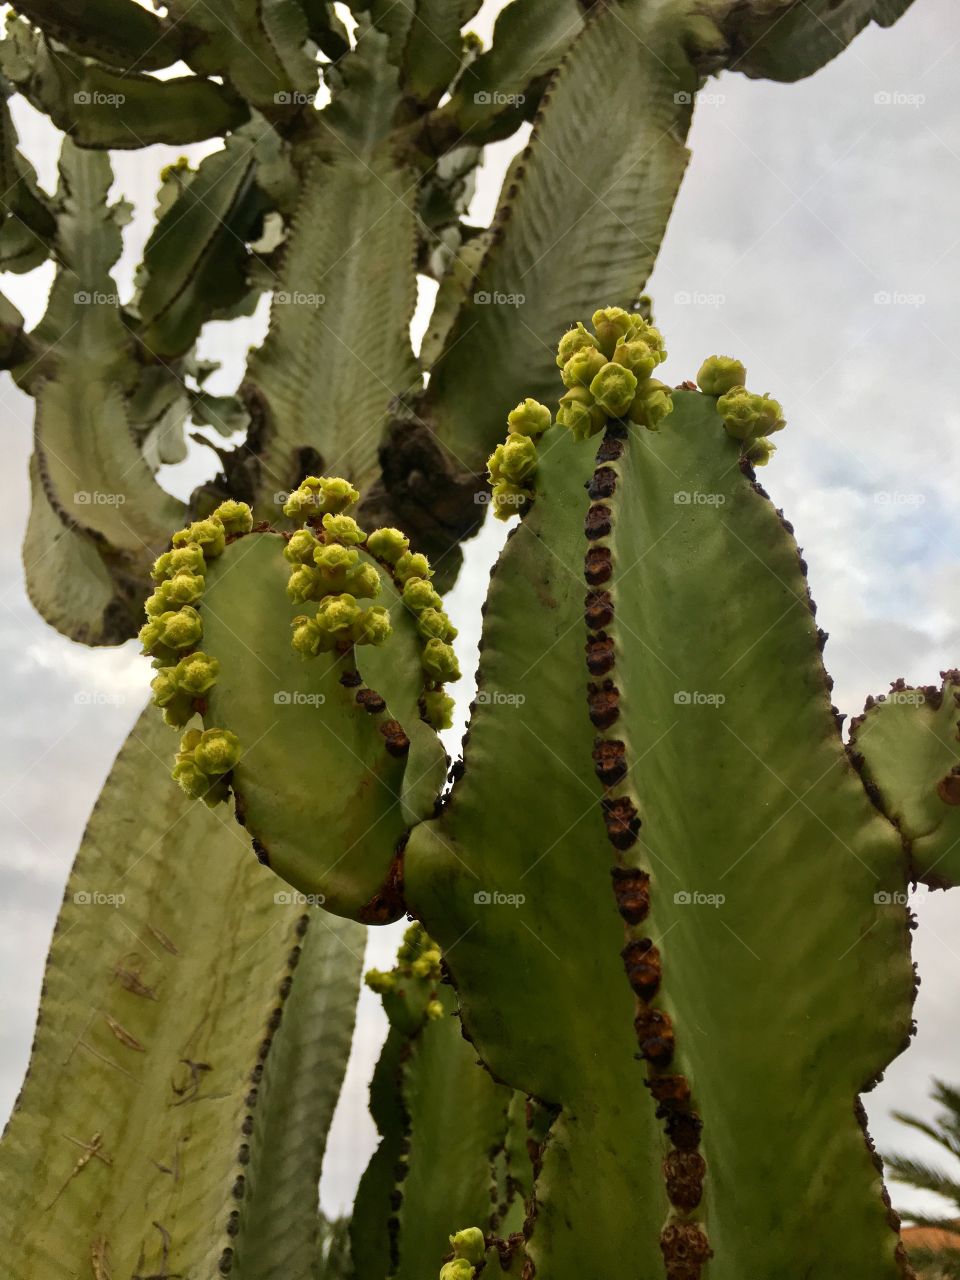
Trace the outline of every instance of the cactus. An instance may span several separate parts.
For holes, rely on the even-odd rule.
[[[129,0],[63,5],[21,0],[0,49],[4,97],[0,261],[12,271],[56,263],[47,314],[32,332],[9,303],[0,304],[0,361],[38,403],[25,560],[30,597],[52,626],[90,645],[138,636],[153,665],[153,703],[121,752],[81,846],[51,951],[31,1070],[0,1154],[6,1182],[0,1229],[11,1277],[230,1275],[407,1280],[623,1274],[683,1280],[830,1274],[876,1279],[910,1274],[858,1100],[909,1040],[914,983],[904,891],[911,877],[953,885],[959,681],[873,703],[843,746],[797,544],[755,480],[785,413],[733,356],[713,356],[679,389],[655,377],[667,353],[642,291],[688,159],[684,143],[699,85],[726,67],[788,81],[814,72],[870,22],[891,23],[904,0],[865,0],[841,6],[650,0],[511,0],[486,51],[467,30],[476,2],[356,5],[350,34],[327,2],[170,4],[162,17]],[[315,1194],[354,1019],[364,930],[409,915],[413,922],[391,973],[370,975],[391,1022],[370,1098],[382,1141],[363,1179],[349,1226],[320,1215]],[[477,516],[485,470],[497,518],[519,518],[495,570],[485,610],[481,666],[463,761],[451,768],[439,735],[451,725],[456,631],[442,604]],[[222,148],[166,167],[133,296],[122,302],[113,279],[127,206],[109,203],[110,149],[217,137]],[[194,347],[206,323],[247,313],[271,291],[270,326],[235,395],[212,395]],[[159,466],[183,460],[187,421],[247,436],[183,505],[157,483]],[[19,149],[6,99],[17,91],[64,131],[57,193],[44,193]],[[534,122],[488,230],[464,220],[482,148]],[[438,280],[436,308],[419,359],[409,343],[418,271]]]

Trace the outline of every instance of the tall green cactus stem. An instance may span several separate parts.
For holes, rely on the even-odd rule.
[[[398,881],[400,848],[409,826],[431,813],[446,773],[446,755],[432,725],[447,723],[450,701],[442,685],[460,676],[449,640],[455,634],[429,581],[430,565],[397,530],[380,530],[369,536],[376,556],[363,548],[368,538],[348,513],[359,494],[340,478],[309,477],[285,504],[287,514],[307,521],[288,536],[257,526],[245,504],[223,503],[211,516],[174,535],[174,548],[154,566],[158,582],[140,638],[159,669],[153,693],[168,722],[183,724],[199,713],[206,728],[187,730],[173,774],[188,793],[215,805],[234,791],[238,818],[249,830],[259,857],[301,891],[336,913],[378,922],[403,914]],[[269,622],[253,639],[249,627],[261,609]],[[313,617],[299,612],[306,601],[318,605]],[[359,597],[384,601],[362,607]]]
[[[480,675],[481,700],[471,722],[463,775],[439,818],[414,830],[404,859],[408,901],[445,947],[468,1031],[498,1076],[562,1107],[545,1149],[527,1253],[557,1276],[581,1274],[587,1264],[575,1210],[589,1197],[559,1160],[567,1129],[579,1125],[597,1064],[579,1070],[571,1061],[570,1042],[602,1043],[619,1130],[607,1139],[620,1157],[603,1181],[608,1200],[623,1203],[623,1219],[589,1231],[590,1246],[609,1235],[621,1256],[636,1256],[638,1241],[654,1242],[670,1277],[805,1274],[815,1270],[823,1250],[850,1276],[899,1276],[906,1265],[856,1101],[907,1041],[913,988],[905,902],[906,866],[899,837],[874,808],[847,758],[833,711],[801,560],[789,531],[767,500],[711,397],[680,390],[656,432],[621,419],[610,421],[588,478],[589,502],[575,500],[584,444],[546,432],[539,453],[536,499],[502,556],[489,594]],[[538,755],[553,778],[560,767],[581,778],[591,757],[601,789],[598,826],[614,849],[613,898],[578,831],[577,809],[555,815],[558,799],[531,814]],[[545,676],[577,660],[574,590],[563,580],[574,523],[586,531],[588,721],[557,724],[568,698],[535,693]],[[514,929],[485,903],[470,910],[472,884],[526,892],[525,929]],[[592,970],[607,947],[621,954],[635,1009],[619,1012]],[[633,1178],[625,1170],[636,1147],[623,1112],[638,1124],[650,1107],[665,1128],[643,1148],[662,1153]],[[582,939],[574,932],[595,896],[620,909],[622,936],[615,944],[603,925]],[[605,1030],[573,1032],[586,1015],[560,956],[573,952],[594,980],[585,1002]],[[644,1059],[651,1102],[637,1096],[633,1055],[616,1037],[625,1017]],[[515,796],[503,745],[524,728],[531,735]],[[558,919],[566,866],[578,877],[561,943]],[[638,1205],[638,1190],[661,1177],[666,1213],[651,1188]],[[526,643],[518,660],[512,626],[523,617]],[[525,1026],[523,1046],[502,1033],[510,1025]],[[510,976],[523,966],[528,990],[517,992]],[[527,695],[519,710],[495,691]],[[550,880],[540,886],[536,873],[547,862]],[[594,1133],[592,1156],[607,1143]],[[860,1015],[868,991],[871,1020]]]
[[[476,1220],[492,1231],[494,1207],[490,1197],[491,1152],[504,1144],[513,1092],[494,1081],[477,1061],[474,1050],[462,1036],[452,990],[441,982],[440,953],[417,923],[408,928],[394,969],[387,973],[370,972],[366,983],[381,994],[391,1025],[371,1091],[372,1110],[381,1132],[381,1143],[360,1183],[351,1230],[357,1280],[421,1280],[445,1251],[450,1230],[459,1220]]]
[[[148,708],[121,751],[87,829],[68,883],[44,977],[44,996],[27,1078],[4,1136],[0,1248],[9,1280],[71,1280],[75,1276],[198,1275],[267,1280],[294,1272],[274,1269],[287,1260],[306,1276],[317,1246],[316,1188],[327,1128],[348,1056],[364,941],[360,926],[307,914],[250,855],[240,834],[174,789],[155,767],[169,733]],[[269,1264],[261,1251],[268,1239],[278,1246]]]

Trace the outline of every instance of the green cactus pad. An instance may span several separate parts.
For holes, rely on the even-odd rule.
[[[393,633],[385,646],[358,646],[355,658],[327,652],[304,660],[291,646],[291,622],[306,606],[288,601],[285,585],[291,565],[284,559],[281,535],[256,532],[229,543],[224,554],[209,564],[201,609],[203,652],[219,661],[219,675],[205,702],[204,723],[236,733],[244,753],[231,774],[239,815],[268,865],[303,893],[319,896],[329,911],[380,921],[403,912],[393,879],[397,849],[409,825],[430,813],[445,776],[446,758],[436,733],[420,719],[419,702],[424,680],[415,618],[400,603],[399,591],[389,574],[361,550],[362,562],[375,566],[383,585],[377,603],[390,609]]]
[[[824,1248],[844,1276],[899,1276],[898,1236],[888,1225],[881,1180],[854,1109],[858,1093],[872,1086],[908,1038],[913,985],[903,893],[907,871],[898,837],[873,808],[843,749],[801,561],[790,530],[738,460],[711,397],[677,391],[673,412],[656,435],[611,429],[599,453],[585,527],[591,556],[609,556],[611,618],[589,632],[591,712],[602,721],[593,756],[604,784],[607,827],[625,862],[650,873],[649,911],[626,929],[625,967],[638,996],[638,1039],[653,1092],[684,1078],[691,1099],[664,1107],[670,1149],[664,1166],[674,1213],[663,1234],[666,1256],[674,1233],[701,1219],[714,1254],[710,1277],[777,1274],[815,1270]]]
[[[0,1148],[0,1251],[9,1280],[72,1280],[76,1276],[219,1275],[225,1253],[245,1240],[245,1227],[275,1213],[284,1215],[294,1253],[315,1235],[316,1179],[331,1103],[346,1062],[364,931],[348,922],[307,922],[303,907],[277,892],[277,881],[250,857],[241,834],[172,788],[157,763],[167,751],[170,734],[150,708],[139,720],[118,758],[85,833],[66,891],[49,956],[30,1071]],[[289,1210],[309,1202],[313,1213],[293,1224]],[[296,1074],[297,1063],[309,1064],[306,1077]],[[272,1145],[282,1134],[282,1160]]]
[[[593,734],[582,706],[583,604],[583,517],[595,446],[575,442],[567,430],[555,426],[542,437],[536,501],[510,539],[492,578],[485,619],[478,697],[465,750],[465,771],[440,819],[414,829],[404,859],[408,903],[440,944],[460,997],[464,1025],[495,1077],[561,1110],[549,1133],[536,1190],[537,1207],[529,1257],[555,1280],[617,1274],[626,1256],[639,1276],[662,1274],[657,1236],[668,1207],[659,1168],[660,1137],[634,1056],[633,1003],[621,969],[622,930],[611,889],[612,856],[596,812],[601,792],[589,769]]]
[[[913,983],[903,891],[907,872],[898,837],[869,801],[840,740],[796,544],[748,472],[708,397],[681,392],[658,433],[612,423],[601,445],[544,439],[536,502],[509,543],[494,576],[485,623],[480,691],[465,754],[465,773],[439,819],[413,832],[404,863],[409,902],[445,947],[469,1032],[499,1078],[560,1107],[543,1154],[529,1254],[558,1277],[605,1269],[578,1252],[610,1241],[611,1262],[646,1251],[648,1274],[680,1275],[684,1256],[717,1280],[814,1267],[824,1238],[845,1274],[865,1278],[901,1274],[878,1173],[855,1112],[858,1093],[870,1087],[908,1038]],[[590,720],[577,723],[566,687],[574,657],[584,673]],[[474,891],[525,892],[522,907],[470,904]],[[656,1105],[637,1082],[645,1074],[659,1104],[664,1136],[643,1133]],[[585,566],[587,634],[582,631],[582,579],[573,582],[577,560]],[[605,802],[586,818],[597,773]],[[597,1150],[611,1153],[610,1167],[597,1174]],[[606,1100],[599,1116],[586,1100],[590,1091]],[[866,998],[875,1012],[868,1027],[858,1015]],[[624,1214],[615,1222],[603,1217],[620,1200]],[[613,951],[619,974],[604,977]],[[599,1177],[605,1204],[592,1198]]]
[[[463,1221],[478,1221],[488,1230],[494,1207],[491,1201],[491,1152],[504,1144],[512,1091],[496,1083],[476,1059],[476,1053],[462,1035],[453,992],[439,982],[439,969],[419,976],[404,957],[413,942],[433,947],[418,924],[410,927],[396,967],[389,975],[373,975],[370,984],[381,990],[391,1026],[371,1091],[372,1109],[381,1132],[381,1143],[361,1181],[351,1229],[357,1280],[416,1280],[435,1271],[439,1259],[449,1252],[449,1236]]]
[[[897,680],[884,698],[869,700],[865,712],[851,726],[851,749],[874,798],[904,837],[913,875],[935,889],[960,885],[960,731],[960,674],[955,671],[942,672],[942,687],[910,687]]]

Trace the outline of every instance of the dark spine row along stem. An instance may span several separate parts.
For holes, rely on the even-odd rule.
[[[655,1101],[670,1147],[662,1165],[671,1212],[659,1238],[668,1280],[698,1280],[712,1252],[703,1224],[693,1216],[701,1203],[706,1165],[699,1148],[703,1121],[694,1109],[688,1079],[672,1070],[676,1032],[668,1012],[657,1003],[663,975],[662,955],[644,926],[650,910],[651,878],[631,853],[639,838],[642,818],[627,783],[631,766],[625,742],[617,735],[621,695],[616,683],[616,597],[613,553],[607,542],[614,530],[617,488],[624,482],[619,464],[628,442],[628,430],[623,423],[610,422],[598,451],[596,468],[587,487],[591,503],[585,520],[586,550],[584,572],[588,589],[585,604],[588,712],[597,733],[593,749],[594,769],[605,791],[600,805],[607,837],[615,852],[612,880],[617,907],[624,922],[625,942],[622,954],[627,979],[636,998],[635,1028],[641,1057],[648,1069],[646,1083]]]

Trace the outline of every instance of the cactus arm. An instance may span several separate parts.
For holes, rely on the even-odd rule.
[[[449,1236],[464,1220],[491,1225],[490,1152],[503,1146],[511,1091],[495,1082],[476,1060],[476,1054],[462,1035],[454,995],[448,986],[439,984],[439,962],[423,973],[414,972],[410,962],[434,947],[417,924],[406,932],[396,968],[386,974],[371,972],[367,982],[381,992],[390,1027],[371,1091],[371,1105],[383,1139],[362,1179],[351,1226],[357,1280],[420,1280],[449,1249]]]
[[[49,623],[88,643],[116,643],[132,633],[144,591],[141,581],[154,555],[165,544],[170,528],[182,519],[183,506],[158,485],[130,430],[125,392],[132,391],[138,373],[131,340],[121,317],[111,270],[120,252],[124,206],[106,204],[113,175],[106,155],[78,149],[65,138],[60,161],[60,185],[55,206],[56,232],[52,247],[59,264],[45,315],[29,339],[30,350],[12,371],[19,384],[37,399],[32,489],[36,514],[29,520],[23,549],[28,591],[35,606]]]
[[[141,74],[122,75],[63,50],[52,51],[45,38],[19,19],[8,25],[8,37],[0,45],[0,60],[4,73],[35,108],[49,116],[53,123],[80,146],[103,149],[132,149],[159,143],[183,145],[223,134],[245,121],[249,111],[229,90],[214,82],[194,76],[160,80]]]
[[[142,72],[170,66],[181,58],[184,46],[184,30],[159,17],[132,0],[58,0],[18,0],[12,7],[51,38],[78,55],[95,59],[121,71],[137,70]]]
[[[66,522],[50,503],[40,476],[36,453],[30,460],[30,509],[23,545],[23,562],[27,595],[36,610],[49,625],[80,643],[91,645],[117,645],[135,633],[142,615],[141,584],[121,571],[114,558],[103,554],[94,536]]]
[[[608,780],[607,803],[633,803],[642,824],[631,861],[651,871],[650,914],[626,935],[629,946],[657,945],[656,969],[638,1006],[644,1019],[655,1009],[672,1019],[673,1058],[661,1061],[639,1034],[652,1082],[668,1072],[684,1076],[703,1127],[698,1150],[706,1162],[701,1211],[714,1255],[710,1276],[774,1274],[786,1256],[801,1275],[826,1248],[838,1269],[849,1276],[897,1276],[897,1235],[887,1224],[881,1181],[853,1109],[857,1093],[872,1086],[908,1038],[912,995],[906,911],[895,896],[904,890],[905,866],[899,839],[871,806],[843,750],[799,553],[787,525],[737,464],[737,444],[724,432],[712,397],[679,390],[661,430],[606,438],[587,524],[589,547],[610,551],[613,618],[602,631],[616,658],[607,675],[619,692],[617,720],[598,739],[620,750],[629,776]],[[686,1146],[681,1114],[666,1123],[678,1166]],[[686,901],[695,892],[725,896],[719,907]],[[758,1161],[755,1153],[775,1134],[778,1154]],[[725,1001],[742,995],[742,1015],[728,1020]],[[675,1219],[686,1222],[682,1196],[676,1197]],[[746,1027],[756,1028],[764,1047],[760,1054]],[[866,999],[872,1012],[868,1023],[858,1015]]]
[[[2,186],[0,205],[2,220],[0,227],[0,269],[18,272],[29,271],[47,258],[56,230],[56,222],[48,199],[39,188],[33,168],[18,149],[18,136],[11,116],[5,87],[0,87],[0,182]]]
[[[502,433],[505,414],[526,395],[545,400],[553,393],[557,373],[551,352],[557,334],[577,314],[613,300],[628,304],[641,290],[654,260],[687,161],[686,136],[698,77],[682,46],[683,26],[672,5],[631,2],[598,10],[576,39],[554,79],[512,185],[501,198],[492,241],[443,353],[433,370],[423,412],[459,462],[478,471]],[[597,127],[585,142],[584,120],[592,117],[593,104],[598,104]]]
[[[722,6],[729,11],[718,22],[730,44],[724,60],[727,67],[751,77],[793,82],[812,74],[837,56],[872,22],[886,28],[894,24],[909,8],[913,0],[842,0],[839,4],[826,0],[811,0],[798,5],[785,0],[776,5],[762,4],[752,3]]]
[[[201,75],[219,74],[225,77],[237,92],[252,105],[270,114],[289,106],[293,95],[313,95],[317,89],[318,64],[308,49],[309,31],[307,16],[298,0],[229,0],[217,5],[196,5],[190,0],[174,0],[168,7],[170,15],[193,29],[193,39],[186,55],[189,65]]]
[[[371,645],[347,655],[321,654],[307,662],[291,648],[291,621],[306,607],[285,598],[289,565],[282,557],[283,540],[277,535],[256,533],[229,545],[224,555],[209,567],[201,608],[204,651],[220,663],[220,676],[205,700],[205,722],[236,734],[245,750],[232,775],[239,814],[268,864],[304,893],[320,896],[328,910],[380,923],[403,912],[392,880],[397,848],[409,824],[431,812],[446,772],[446,758],[435,732],[421,721],[417,702],[424,683],[414,619],[401,605],[383,568],[380,601],[391,609],[393,632],[385,666]],[[265,626],[257,631],[254,655],[250,624],[252,603],[264,610]],[[366,698],[371,688],[379,698]]]
[[[251,1138],[247,1193],[241,1207],[237,1234],[232,1240],[234,1267],[231,1273],[241,1280],[278,1280],[311,1275],[320,1253],[317,1193],[326,1141],[350,1052],[365,939],[363,926],[313,911],[291,990],[284,1007],[282,1031],[268,1057],[258,1095]]]
[[[956,772],[959,754],[958,709],[960,702],[960,677],[956,671],[946,671],[941,688],[909,688],[900,680],[883,699],[869,699],[865,713],[851,724],[851,750],[872,795],[885,814],[895,823],[907,843],[912,874],[933,888],[948,888],[960,884],[960,784]]]
[[[255,424],[258,508],[268,516],[277,514],[273,494],[294,487],[308,470],[337,470],[362,486],[380,474],[378,452],[392,401],[416,388],[418,376],[407,330],[416,298],[415,271],[416,238],[410,176],[380,152],[361,163],[349,157],[329,163],[315,155],[306,166],[303,200],[292,226],[264,344],[250,358],[244,390]]]
[[[140,336],[152,355],[167,357],[180,355],[192,347],[205,320],[238,303],[248,291],[249,242],[255,238],[269,203],[257,184],[257,136],[264,131],[261,122],[254,133],[248,128],[231,135],[223,149],[203,159],[194,174],[186,174],[177,198],[165,209],[145,247],[141,273],[142,287],[137,302]]]
[[[0,1207],[0,1242],[10,1280],[63,1280],[91,1273],[91,1258],[102,1261],[101,1274],[217,1275],[240,1213],[255,1217],[257,1137],[286,1122],[257,1114],[261,1107],[283,1106],[272,1060],[290,1061],[284,1005],[300,949],[312,944],[312,928],[299,907],[275,902],[275,882],[251,857],[236,833],[204,808],[172,793],[156,765],[171,736],[150,710],[142,717],[122,750],[88,825],[69,883],[52,944],[30,1071],[6,1132],[0,1157],[4,1193]],[[357,958],[340,950],[343,969],[325,976],[346,989],[356,980]],[[97,893],[125,895],[121,904],[83,900]],[[308,1001],[322,1010],[326,995]]]
[[[416,14],[407,34],[403,55],[402,78],[405,93],[420,105],[434,107],[456,76],[462,59],[461,16],[458,5],[448,3],[444,0],[417,0]]]
[[[577,0],[512,0],[497,17],[491,46],[466,66],[447,104],[437,112],[430,124],[431,132],[449,129],[452,135],[465,135],[468,141],[479,142],[494,138],[507,121],[509,133],[515,128],[517,111],[526,116],[530,104],[526,100],[534,84],[556,69],[570,45],[580,33],[584,23],[584,10]]]
[[[652,1107],[638,1080],[632,1000],[621,969],[622,930],[611,890],[612,854],[595,813],[600,791],[588,772],[593,733],[580,707],[584,586],[575,568],[582,559],[582,522],[592,458],[558,427],[541,442],[536,503],[510,538],[493,575],[486,608],[478,693],[464,755],[465,772],[438,820],[415,828],[405,851],[404,876],[408,903],[439,943],[459,994],[464,1025],[494,1076],[560,1110],[546,1140],[527,1249],[537,1270],[562,1280],[585,1275],[616,1275],[627,1257],[632,1274],[652,1277],[662,1273],[657,1235],[668,1208],[659,1167],[660,1140]],[[520,906],[483,900],[494,893],[525,896]]]

